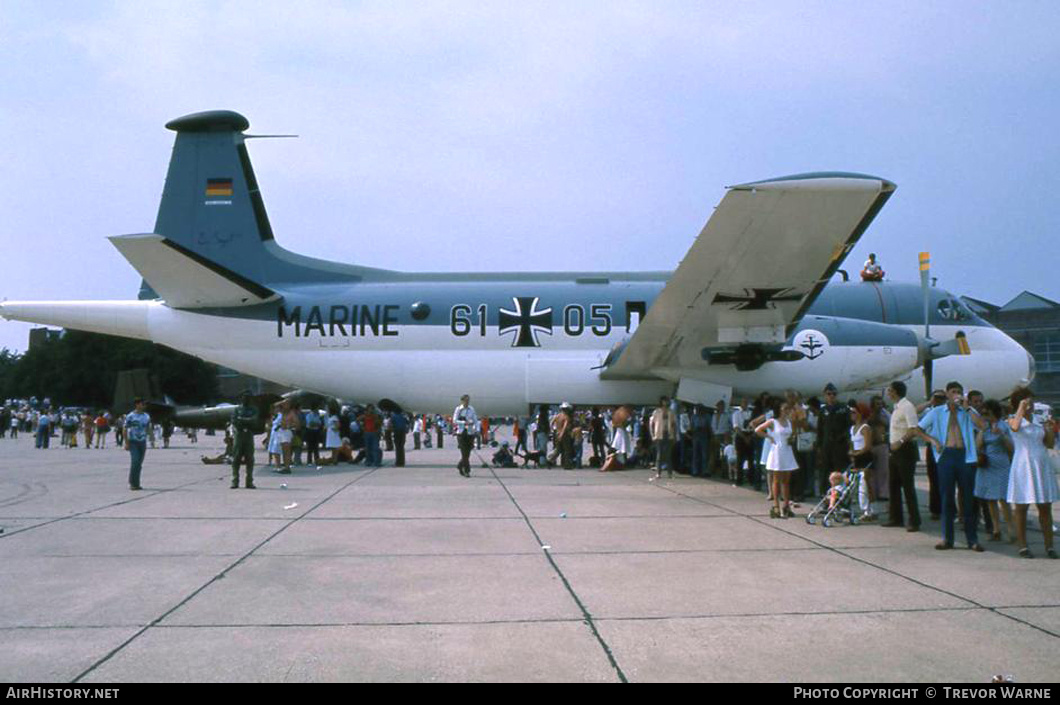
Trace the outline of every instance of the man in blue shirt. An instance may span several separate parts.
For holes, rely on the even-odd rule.
[[[46,411],[42,411],[39,415],[38,426],[36,432],[36,449],[48,449],[51,430],[51,422],[50,417]]]
[[[967,500],[974,496],[977,455],[975,440],[975,427],[983,423],[977,415],[970,413],[963,392],[963,386],[956,382],[951,382],[946,386],[947,403],[930,409],[921,419],[915,435],[931,445],[937,464],[942,501],[943,541],[935,546],[939,550],[953,549],[954,539],[955,500],[954,487],[959,484],[965,499],[962,509],[964,529],[969,548],[977,553],[984,550],[977,538],[977,521],[974,502]]]
[[[129,477],[130,490],[137,491],[141,490],[140,479],[143,461],[146,454],[148,428],[151,422],[150,416],[144,411],[144,402],[141,397],[134,400],[135,409],[125,416],[125,449],[130,452],[131,463]]]

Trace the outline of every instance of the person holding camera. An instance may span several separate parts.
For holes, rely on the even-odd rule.
[[[975,429],[985,425],[980,417],[969,412],[962,385],[957,382],[949,382],[946,387],[947,402],[931,409],[922,417],[915,435],[931,445],[937,464],[942,503],[943,541],[936,545],[937,550],[953,549],[954,539],[955,501],[955,486],[959,484],[965,497],[973,498],[977,461]],[[984,550],[978,540],[977,531],[977,520],[974,502],[966,500],[962,509],[964,531],[969,549],[979,553]]]
[[[1051,503],[1060,500],[1060,490],[1047,451],[1055,446],[1057,431],[1055,422],[1035,419],[1033,392],[1024,386],[1014,391],[1010,398],[1011,404],[1016,407],[1016,413],[1007,420],[1014,448],[1007,495],[1008,502],[1014,505],[1016,530],[1020,558],[1033,558],[1027,546],[1026,531],[1027,517],[1030,504],[1036,504],[1047,557],[1057,560],[1058,556],[1053,546],[1053,519]]]
[[[460,398],[461,404],[455,408],[453,415],[454,432],[456,433],[461,456],[457,467],[460,474],[465,477],[470,477],[470,465],[469,458],[478,430],[479,421],[474,409],[470,404],[470,396],[466,394]]]

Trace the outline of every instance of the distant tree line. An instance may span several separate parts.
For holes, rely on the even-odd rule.
[[[109,408],[113,401],[118,373],[128,369],[147,368],[156,377],[163,392],[179,404],[199,404],[214,403],[218,393],[216,367],[199,359],[154,343],[99,334],[68,330],[61,336],[54,336],[20,356],[5,348],[0,353],[0,400],[11,398],[49,398],[57,405]]]

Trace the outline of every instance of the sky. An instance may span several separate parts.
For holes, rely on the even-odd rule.
[[[298,140],[253,140],[248,146],[277,241],[287,249],[312,256],[405,271],[669,270],[676,267],[729,185],[811,171],[853,171],[888,178],[899,187],[847,260],[852,273],[872,250],[893,280],[918,281],[917,252],[928,250],[940,287],[1001,304],[1026,289],[1059,301],[1060,159],[1060,2],[676,2],[502,2],[98,2],[4,0],[0,7],[0,300],[135,299],[140,279],[105,237],[152,231],[174,137],[163,125],[176,116],[225,108],[245,114],[254,134],[299,134]],[[30,325],[0,321],[0,348],[26,350]]]

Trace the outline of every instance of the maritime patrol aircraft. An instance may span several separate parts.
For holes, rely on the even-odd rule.
[[[145,280],[140,301],[3,302],[0,314],[6,318],[154,341],[227,367],[301,389],[426,412],[450,410],[462,393],[470,393],[480,414],[524,414],[530,405],[565,401],[578,405],[652,404],[663,394],[699,404],[787,388],[817,395],[829,381],[850,394],[876,389],[895,379],[905,380],[912,391],[931,390],[932,376],[955,379],[999,398],[1033,377],[1033,360],[1018,343],[974,314],[949,292],[922,284],[829,282],[896,187],[886,179],[850,173],[805,174],[731,186],[674,272],[410,273],[313,259],[290,252],[276,243],[246,147],[248,119],[229,110],[184,115],[165,126],[177,134],[156,222],[152,233],[115,236],[109,239]]]

